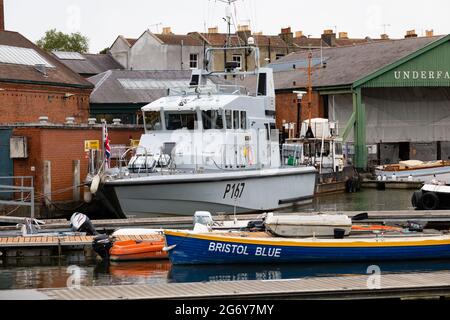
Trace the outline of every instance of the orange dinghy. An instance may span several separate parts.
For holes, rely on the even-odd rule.
[[[121,241],[115,242],[113,246],[110,250],[110,260],[115,261],[129,261],[144,260],[167,259],[169,254],[163,250],[165,243],[164,236],[159,237],[149,241],[133,240]]]

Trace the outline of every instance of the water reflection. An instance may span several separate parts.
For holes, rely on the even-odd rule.
[[[348,275],[362,275],[367,274],[367,268],[371,265],[375,264],[380,267],[382,273],[399,273],[430,272],[450,270],[450,260],[441,260],[437,261],[420,261],[398,262],[379,263],[375,262],[371,263],[317,263],[265,265],[234,265],[212,266],[182,266],[174,265],[171,270],[169,276],[173,282],[202,282],[225,281],[248,280],[270,280],[293,279],[312,277],[343,276]]]
[[[94,261],[88,261],[78,264],[81,272],[80,286],[89,286],[148,284],[167,283],[232,281],[241,280],[267,280],[294,279],[310,277],[342,276],[347,275],[362,275],[367,274],[367,268],[374,263],[380,267],[382,273],[399,273],[430,272],[450,270],[450,260],[419,261],[371,263],[314,263],[267,265],[228,265],[172,266],[169,261],[162,261],[136,262],[124,262],[111,264]],[[70,275],[67,262],[56,259],[48,259],[47,263],[36,266],[25,266],[33,263],[22,261],[20,265],[12,265],[4,262],[0,267],[0,290],[10,289],[55,288],[66,287]]]

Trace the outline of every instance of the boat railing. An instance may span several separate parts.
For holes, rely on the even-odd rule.
[[[169,89],[169,96],[178,96],[199,95],[249,95],[248,90],[244,86],[234,85],[228,85],[218,84],[216,85],[206,85],[183,87],[175,87]]]

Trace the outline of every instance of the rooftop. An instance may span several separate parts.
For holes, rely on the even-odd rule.
[[[53,52],[53,55],[64,64],[72,70],[77,73],[84,76],[91,76],[99,74],[109,70],[123,69],[123,66],[114,59],[111,55],[107,54],[81,54],[74,52]]]
[[[314,87],[319,87],[349,85],[366,76],[409,55],[435,41],[445,36],[436,36],[434,37],[427,37],[409,38],[400,40],[378,41],[354,46],[323,48],[322,52],[323,60],[326,64],[326,68],[318,68],[313,71],[312,81]],[[275,70],[274,77],[276,89],[280,89],[303,88],[307,86],[307,74],[306,70],[308,62],[307,52],[296,52],[288,55],[268,66]],[[320,64],[321,50],[313,50],[313,65]]]
[[[44,51],[17,32],[5,31],[0,31],[0,66],[0,81],[5,82],[16,82],[46,84],[52,85],[87,88],[92,88],[92,84],[71,70],[52,55]]]

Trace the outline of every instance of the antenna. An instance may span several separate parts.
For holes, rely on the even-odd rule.
[[[384,34],[386,34],[387,28],[388,27],[392,26],[390,25],[392,24],[384,24],[382,25],[384,32]]]
[[[229,6],[226,7],[226,17],[223,19],[226,21],[227,25],[227,31],[228,29],[226,45],[225,47],[229,47],[231,42],[231,24],[232,14],[231,5],[239,0],[215,0],[224,3],[225,3]]]
[[[161,23],[162,22],[150,25],[150,29],[152,27],[156,27],[156,33],[160,34],[159,33],[159,26],[160,26],[163,24]]]
[[[327,28],[333,28],[335,33],[336,34],[337,34],[337,30],[338,26],[336,25],[332,26],[328,26]]]

